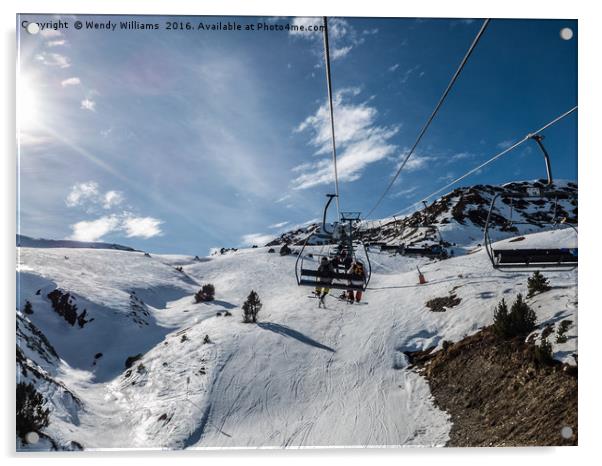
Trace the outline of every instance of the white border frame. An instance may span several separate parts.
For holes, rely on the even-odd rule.
[[[19,457],[26,463],[62,464],[68,457],[96,464],[104,464],[110,459],[141,460],[151,465],[174,459],[191,463],[223,461],[244,461],[246,466],[278,464],[284,461],[291,465],[319,462],[323,464],[343,460],[349,465],[362,464],[373,459],[383,464],[398,464],[402,462],[437,462],[449,465],[482,465],[485,458],[490,465],[507,464],[520,458],[530,462],[567,465],[589,460],[599,449],[602,443],[598,438],[602,416],[600,411],[601,381],[600,346],[602,327],[600,299],[596,289],[599,279],[600,248],[597,228],[602,229],[600,202],[602,198],[596,174],[600,174],[602,152],[595,123],[600,103],[601,72],[600,51],[602,25],[594,2],[502,0],[491,2],[468,0],[426,0],[398,3],[382,0],[355,2],[327,3],[323,0],[309,0],[286,3],[274,0],[222,0],[218,2],[192,2],[184,0],[145,1],[127,0],[90,0],[86,2],[69,0],[4,0],[0,5],[3,43],[2,52],[2,139],[4,146],[2,173],[2,274],[1,278],[3,302],[2,383],[3,416],[0,433],[4,456],[12,463]],[[581,227],[579,240],[581,252],[579,279],[579,447],[484,449],[341,449],[215,451],[173,452],[137,451],[34,454],[16,454],[14,440],[14,315],[12,311],[15,301],[15,229],[16,207],[15,80],[16,41],[15,36],[16,13],[46,13],[72,13],[238,15],[303,16],[356,16],[554,18],[579,19],[579,175]]]

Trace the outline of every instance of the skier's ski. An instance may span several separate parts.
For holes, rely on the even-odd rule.
[[[311,295],[307,296],[308,298],[313,299],[318,299],[318,307],[321,308],[327,309],[323,297],[321,299],[321,297],[314,294],[315,295]],[[328,296],[333,296],[331,295],[330,295]]]
[[[358,302],[355,301],[351,302],[346,297],[344,298],[340,296],[337,296],[329,294],[329,296],[330,296],[338,300],[339,301],[344,302],[348,304],[362,305],[366,305],[369,303],[364,301]]]

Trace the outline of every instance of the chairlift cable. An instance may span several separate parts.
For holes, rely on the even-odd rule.
[[[422,199],[413,204],[409,207],[393,215],[395,216],[400,215],[408,211],[413,207],[425,202],[436,195],[447,189],[471,175],[508,153],[532,138],[532,136],[540,133],[557,123],[577,110],[579,106],[574,106],[574,107],[555,118],[537,130],[529,133],[521,139],[481,164],[473,168],[464,174],[438,189]]]
[[[460,75],[468,60],[482,36],[490,21],[490,19],[485,19],[481,27],[453,76],[444,92],[440,98],[435,108],[422,128],[414,144],[403,160],[397,171],[376,203],[365,217],[369,217],[378,207],[392,187],[411,156],[412,156],[416,148],[432,122],[451,90]]]
[[[327,23],[327,18],[325,15],[323,18],[325,66],[327,82],[330,117],[330,119],[332,146],[333,164],[335,188],[337,215],[338,220],[340,217],[340,205],[339,188],[337,164],[337,159],[335,137],[334,114],[332,92],[331,75],[328,34]]]

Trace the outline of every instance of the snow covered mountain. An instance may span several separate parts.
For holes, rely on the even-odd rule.
[[[408,227],[422,215],[430,215],[451,233],[466,230],[466,253],[443,261],[392,255],[376,251],[371,256],[373,275],[363,303],[350,305],[328,295],[325,309],[319,309],[308,288],[297,287],[294,274],[295,257],[268,253],[269,247],[245,249],[201,259],[178,255],[149,255],[136,251],[90,248],[21,247],[17,269],[17,381],[35,384],[50,411],[48,424],[38,444],[26,444],[17,438],[18,450],[130,448],[275,447],[375,445],[446,445],[452,424],[450,415],[435,405],[426,379],[410,368],[406,352],[443,347],[445,341],[459,341],[493,322],[493,307],[503,298],[510,302],[519,292],[526,296],[528,274],[495,272],[475,235],[482,218],[480,212],[497,189],[483,186],[454,191],[426,209],[403,220]],[[537,313],[538,330],[570,320],[565,342],[552,341],[554,358],[575,366],[577,343],[577,271],[547,272],[552,289],[527,300]],[[257,291],[263,304],[257,324],[243,324],[241,307],[251,290]],[[524,236],[532,244],[567,240],[566,231],[540,231]],[[194,294],[207,282],[216,288],[215,301],[195,303]],[[453,307],[433,310],[427,302],[452,296]],[[525,218],[536,214],[529,204],[517,208]],[[427,284],[418,285],[416,266],[425,274]],[[364,234],[374,237],[379,234],[374,226]],[[576,208],[564,207],[568,215],[576,215]],[[393,243],[392,232],[379,236]],[[387,219],[382,230],[395,228]]]
[[[440,238],[448,245],[475,246],[483,242],[483,231],[492,199],[495,195],[499,195],[492,213],[490,228],[494,239],[502,239],[524,233],[530,233],[547,229],[541,226],[541,222],[553,222],[554,203],[556,205],[556,220],[566,219],[567,223],[577,223],[578,218],[577,203],[577,184],[567,181],[558,181],[549,189],[566,195],[568,198],[550,199],[535,198],[520,200],[516,198],[511,200],[510,195],[528,195],[528,189],[534,187],[543,187],[542,182],[512,182],[502,186],[480,185],[458,188],[436,200],[425,208],[420,209],[404,217],[389,218],[373,221],[365,221],[360,224],[359,235],[364,242],[371,243],[418,245],[428,242],[438,242]],[[305,227],[285,233],[265,246],[272,246],[286,243],[300,245],[312,234],[320,231],[320,224],[311,224]],[[524,225],[509,226],[510,220]],[[312,243],[320,243],[312,239]]]
[[[17,247],[40,248],[76,248],[99,249],[111,249],[129,251],[134,251],[136,250],[130,247],[112,243],[92,242],[85,242],[70,240],[54,240],[33,238],[23,235],[17,235]]]

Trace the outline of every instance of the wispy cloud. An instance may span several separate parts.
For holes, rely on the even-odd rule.
[[[62,39],[58,40],[47,41],[46,44],[47,47],[55,47],[62,46],[66,45],[66,40]]]
[[[95,203],[97,198],[99,197],[99,184],[93,181],[89,181],[75,184],[67,196],[65,202],[68,207],[74,207],[79,206],[87,202]]]
[[[61,81],[61,85],[62,87],[73,86],[81,84],[80,78],[78,77],[71,77]]]
[[[279,229],[289,224],[289,222],[288,221],[284,221],[282,222],[276,223],[269,226],[269,228],[274,229]]]
[[[410,158],[409,158],[404,167],[404,171],[407,172],[417,171],[428,167],[432,163],[437,162],[441,157],[434,155],[429,155],[422,153],[418,152],[414,152]],[[405,159],[409,151],[409,148],[405,148],[399,156],[397,164],[395,169],[399,169],[399,168]]]
[[[458,25],[463,25],[467,26],[472,24],[477,20],[473,18],[460,18],[462,19],[457,19],[450,22],[449,24],[450,28],[453,28]]]
[[[106,210],[121,205],[125,199],[123,195],[120,191],[112,190],[102,193],[96,181],[79,182],[73,185],[65,200],[65,204],[69,207],[83,207],[90,211],[97,207],[101,207]]]
[[[514,142],[515,141],[509,140],[503,140],[497,144],[497,147],[501,149],[505,149],[511,146]]]
[[[62,32],[58,30],[54,29],[43,29],[40,31],[40,35],[45,38],[53,38],[60,37],[62,36]]]
[[[401,190],[393,194],[391,197],[396,198],[402,197],[405,198],[410,198],[415,193],[418,188],[417,186],[416,186]]]
[[[70,239],[78,241],[98,241],[104,236],[114,231],[119,226],[120,222],[116,216],[104,216],[95,220],[89,221],[81,221],[76,223],[71,226],[72,232]]]
[[[281,203],[291,199],[292,197],[292,195],[290,194],[286,194],[282,196],[275,201],[277,203]]]
[[[399,63],[397,63],[393,65],[388,68],[389,71],[392,72],[396,71],[399,67],[400,66]]]
[[[467,160],[476,157],[476,154],[475,154],[468,152],[461,152],[454,154],[448,159],[453,162],[461,160]]]
[[[403,75],[401,79],[401,83],[404,84],[410,79],[411,75],[415,73],[421,66],[419,63],[418,65],[417,65],[406,70]]]
[[[364,31],[360,34],[346,20],[339,18],[329,18],[328,23],[328,28],[330,43],[330,55],[332,60],[342,59],[349,54],[353,48],[363,43],[366,35],[370,35],[372,31],[376,34],[378,30]],[[293,37],[315,41],[314,53],[318,56],[322,57],[322,39],[323,31],[319,28],[323,25],[323,21],[321,17],[295,17],[291,25],[295,27],[289,31],[289,35]],[[317,66],[323,66],[320,61]]]
[[[345,57],[352,49],[354,47],[350,46],[347,46],[343,47],[334,49],[330,57],[334,60]]]
[[[453,172],[447,172],[447,173],[439,177],[438,177],[437,181],[449,182],[449,181],[453,180],[455,176]]]
[[[57,29],[43,29],[40,31],[40,35],[45,39],[49,39],[55,37],[62,37],[63,33]]]
[[[159,226],[163,223],[161,220],[151,217],[128,217],[123,220],[122,227],[125,231],[126,236],[130,238],[133,237],[138,237],[146,239],[161,235],[162,232]]]
[[[105,209],[109,209],[116,206],[121,204],[124,200],[122,193],[118,191],[111,190],[105,193],[103,197],[102,207]]]
[[[323,23],[322,17],[294,17],[291,25],[292,27],[289,32],[290,35],[305,38],[307,38],[313,35],[317,35],[321,34],[320,29]]]
[[[242,244],[246,246],[252,246],[254,245],[259,246],[263,246],[269,242],[274,239],[274,235],[257,233],[248,234],[244,235],[241,239]]]
[[[355,104],[348,102],[349,98],[359,94],[359,89],[349,88],[337,92],[334,99],[335,113],[335,133],[339,151],[337,162],[339,181],[353,181],[360,178],[364,169],[369,165],[392,155],[397,147],[388,141],[398,132],[398,126],[380,126],[376,124],[377,110],[366,103]],[[314,114],[309,116],[297,127],[296,132],[310,131],[313,135],[309,143],[317,148],[316,155],[329,155],[316,162],[308,162],[293,168],[294,172],[299,174],[292,182],[294,189],[305,189],[318,185],[333,182],[332,163],[330,156],[330,124],[328,107],[324,103]]]
[[[159,219],[148,216],[141,216],[126,210],[116,210],[126,201],[123,193],[116,190],[102,191],[98,183],[94,181],[88,181],[74,184],[65,199],[65,204],[71,208],[81,208],[88,214],[106,211],[102,216],[92,220],[82,220],[71,225],[72,239],[82,241],[97,241],[110,233],[122,233],[129,238],[135,237],[145,239],[151,238],[162,234],[161,226],[164,222]]]
[[[83,100],[82,99],[80,108],[84,110],[93,111],[95,111],[96,106],[96,102],[93,100],[87,98]]]
[[[45,65],[48,66],[63,68],[67,68],[71,66],[69,58],[63,55],[56,53],[43,52],[35,56],[36,59]]]
[[[112,233],[124,232],[128,238],[132,238],[136,237],[144,239],[148,239],[162,234],[160,226],[163,222],[158,219],[150,217],[125,217],[118,215],[106,215],[93,220],[84,220],[71,225],[72,232],[70,239],[78,241],[87,241],[92,242],[101,240],[105,236]]]

